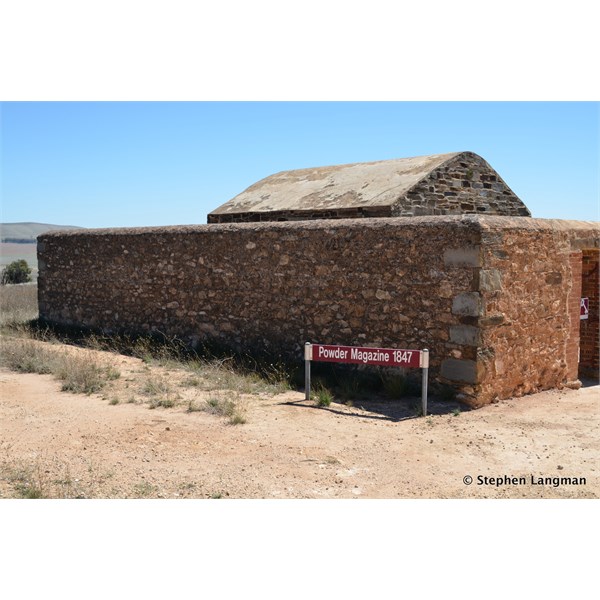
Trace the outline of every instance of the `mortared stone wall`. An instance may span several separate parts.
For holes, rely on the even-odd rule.
[[[155,228],[93,230],[47,233],[38,238],[40,317],[52,323],[101,329],[107,332],[158,333],[179,337],[192,345],[211,339],[234,349],[278,352],[301,360],[303,342],[430,350],[432,379],[455,386],[466,401],[475,407],[499,398],[567,384],[577,376],[577,365],[570,350],[572,326],[573,269],[571,253],[599,246],[597,224],[468,215],[269,223],[222,224]]]

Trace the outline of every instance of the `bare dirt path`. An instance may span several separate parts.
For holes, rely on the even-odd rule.
[[[320,409],[304,401],[300,392],[247,396],[247,423],[233,426],[220,416],[203,412],[188,412],[185,405],[150,410],[147,405],[122,403],[114,405],[97,394],[90,396],[60,392],[60,383],[48,375],[20,374],[0,369],[0,498],[23,497],[33,485],[46,497],[129,498],[599,498],[600,492],[599,386],[549,392],[508,400],[474,411],[398,420],[390,412],[336,404]],[[121,368],[137,369],[142,363],[138,359],[120,357]],[[480,484],[478,477],[516,478],[510,482]],[[586,478],[576,485],[559,478]],[[474,479],[468,486],[463,479],[469,476]],[[543,486],[539,478],[549,478]]]

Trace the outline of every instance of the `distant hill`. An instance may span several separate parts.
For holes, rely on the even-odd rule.
[[[52,230],[82,229],[76,226],[58,225],[26,222],[27,223],[0,223],[0,242],[25,243],[35,243],[37,236]]]

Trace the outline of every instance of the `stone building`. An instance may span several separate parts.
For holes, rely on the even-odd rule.
[[[295,186],[281,175],[265,188],[266,179],[255,186],[211,214],[210,219],[245,220],[249,222],[154,228],[90,230],[46,233],[38,238],[40,318],[52,323],[87,327],[108,332],[157,333],[180,337],[192,345],[211,339],[236,350],[277,352],[301,361],[304,342],[361,346],[430,349],[430,373],[434,381],[454,386],[465,402],[478,407],[493,400],[578,383],[578,376],[598,376],[598,271],[600,227],[598,223],[528,218],[529,211],[481,158],[465,153],[426,158],[399,169],[397,161],[314,170],[314,178],[305,170]],[[266,198],[277,189],[290,189],[291,200]],[[589,297],[589,318],[580,320],[581,296]],[[413,215],[422,211],[464,211],[470,214]],[[371,174],[362,181],[356,173],[365,169]],[[386,184],[384,171],[397,173]],[[306,196],[312,197],[312,209],[306,209]],[[332,204],[320,204],[330,192]],[[389,216],[374,217],[375,208]]]
[[[484,159],[471,152],[455,153],[288,171],[272,175],[256,183],[208,215],[208,222],[213,223],[375,217],[470,214],[517,216],[530,216],[529,210]]]

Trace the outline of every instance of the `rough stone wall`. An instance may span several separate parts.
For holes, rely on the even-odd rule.
[[[600,249],[584,249],[582,253],[582,297],[589,298],[589,314],[587,320],[580,320],[580,372],[581,376],[598,379],[600,374],[600,327],[599,296],[600,288],[599,273],[600,267],[599,263]]]
[[[210,338],[236,349],[284,352],[300,360],[303,342],[367,346],[430,349],[432,378],[454,385],[466,401],[475,406],[504,397],[568,383],[572,359],[567,356],[568,333],[574,316],[568,312],[573,287],[570,254],[583,248],[597,246],[598,229],[584,224],[574,234],[571,228],[531,219],[469,216],[449,216],[285,223],[262,223],[48,233],[38,239],[40,317],[51,322],[103,329],[109,332],[159,332],[180,337],[192,344]]]
[[[442,360],[452,348],[468,352],[460,343],[450,341],[450,328],[460,322],[452,310],[454,298],[471,290],[472,273],[453,258],[451,249],[476,246],[480,230],[477,223],[459,218],[443,219],[427,217],[411,219],[380,219],[270,224],[244,224],[128,230],[94,230],[73,234],[49,234],[39,237],[39,296],[41,317],[55,323],[101,328],[109,331],[158,332],[181,336],[192,343],[205,338],[220,340],[236,349],[282,350],[300,358],[302,345],[307,341],[338,344],[431,349],[432,374],[436,375]]]
[[[598,246],[599,227],[591,224],[527,219],[507,219],[491,218],[485,221],[490,227],[482,231],[482,267],[479,277],[479,292],[481,299],[481,316],[478,321],[479,339],[477,368],[479,385],[478,402],[484,402],[512,395],[520,395],[554,387],[576,383],[578,370],[579,328],[579,305],[581,293],[581,248]]]
[[[472,153],[463,153],[432,172],[428,177],[413,188],[392,207],[392,216],[468,214],[478,214],[512,216],[532,216],[527,208],[486,161]]]
[[[226,223],[271,222],[296,221],[322,219],[349,219],[369,217],[387,217],[392,216],[392,211],[391,206],[376,206],[370,207],[358,207],[333,209],[295,210],[260,212],[209,214],[207,219],[209,224]]]

